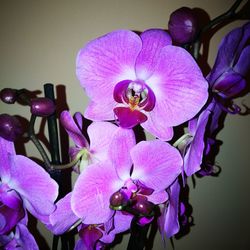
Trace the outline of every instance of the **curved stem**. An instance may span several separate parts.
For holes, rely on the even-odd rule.
[[[84,157],[85,154],[85,157],[88,157],[88,152],[84,147],[83,149],[79,151],[73,161],[69,162],[68,164],[52,165],[50,166],[54,169],[58,169],[62,170],[63,169],[67,169],[72,167],[77,164],[77,162],[81,159],[79,158]]]
[[[204,33],[215,26],[216,25],[226,20],[233,19],[236,15],[236,10],[239,6],[243,0],[236,0],[234,4],[231,6],[229,10],[217,17],[212,20],[206,25],[202,28],[198,36],[197,36],[196,40],[193,44],[193,57],[197,60],[199,56],[199,52],[200,48],[201,40],[200,40],[203,33]]]
[[[42,145],[38,139],[37,138],[35,134],[34,128],[36,117],[36,116],[32,114],[30,120],[28,131],[28,134],[30,139],[34,144],[38,150],[42,157],[44,162],[44,166],[47,171],[51,170],[52,169],[50,163],[50,161]]]

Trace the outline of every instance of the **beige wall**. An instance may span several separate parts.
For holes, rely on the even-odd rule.
[[[26,88],[32,90],[42,89],[42,83],[51,82],[57,85],[66,85],[67,101],[71,112],[82,111],[86,108],[87,99],[78,82],[75,75],[75,57],[78,50],[89,40],[116,29],[130,29],[142,31],[153,27],[166,28],[170,13],[181,6],[198,7],[206,10],[212,19],[227,9],[235,1],[231,0],[212,0],[208,1],[188,0],[100,0],[75,0],[71,1],[61,0],[0,0],[0,58],[1,62],[0,71],[0,87]],[[190,201],[193,207],[193,213],[195,226],[191,228],[191,232],[187,236],[175,241],[175,250],[200,250],[249,249],[250,245],[249,231],[250,217],[249,191],[250,187],[249,176],[250,172],[249,167],[249,133],[250,117],[228,116],[225,125],[225,129],[221,132],[219,138],[224,141],[217,159],[223,170],[218,179],[210,177],[197,180],[196,189],[190,184]],[[213,37],[210,46],[209,64],[212,65],[219,41],[229,30],[243,22],[234,22],[221,30]],[[7,105],[0,103],[1,113],[5,112],[27,116],[28,112],[24,107]],[[36,149],[29,143],[26,150],[30,156],[37,156]],[[154,245],[154,249],[164,249],[158,235]],[[43,227],[41,232],[49,243],[51,239]],[[125,244],[115,247],[115,249],[126,249]],[[250,105],[249,95],[245,98],[245,103]],[[172,249],[168,241],[167,242],[168,249]]]

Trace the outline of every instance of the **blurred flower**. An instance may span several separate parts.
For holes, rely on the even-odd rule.
[[[192,42],[195,38],[199,30],[198,29],[198,21],[193,10],[187,7],[182,7],[172,12],[174,13],[171,13],[168,25],[169,31],[171,36],[173,40],[179,44],[184,44]]]
[[[139,36],[134,32],[126,30],[121,30],[109,33],[88,43],[85,47],[80,50],[77,57],[77,65],[76,72],[81,84],[85,89],[87,94],[91,100],[89,105],[85,113],[86,117],[94,121],[107,120],[112,120],[116,117],[120,126],[126,128],[131,128],[139,124],[152,134],[163,140],[170,140],[173,135],[173,131],[172,127],[180,124],[190,119],[195,116],[205,103],[208,95],[207,88],[207,83],[195,61],[189,53],[182,48],[171,45],[171,38],[165,31],[158,29],[151,29],[144,32]]]

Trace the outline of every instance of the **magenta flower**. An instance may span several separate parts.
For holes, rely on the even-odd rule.
[[[48,216],[55,210],[54,202],[58,194],[58,185],[54,180],[50,178],[49,174],[40,166],[28,158],[20,155],[16,155],[13,143],[0,137],[0,206],[0,234],[3,235],[11,231],[16,225],[25,215],[26,209],[33,215],[44,223],[48,223]]]
[[[210,109],[206,109],[199,115],[200,116],[189,121],[188,126],[188,136],[183,140],[181,148],[182,154],[184,158],[184,162],[183,167],[185,172],[187,176],[190,176],[200,170],[203,156],[203,152],[205,147],[205,136],[206,128],[208,121],[209,117],[211,113],[209,110]]]
[[[95,121],[106,120],[114,120],[116,117],[120,126],[126,128],[131,128],[140,124],[148,131],[159,138],[165,140],[171,139],[173,135],[173,131],[172,127],[180,124],[190,119],[200,110],[207,100],[207,83],[195,61],[188,52],[181,48],[171,45],[171,38],[165,31],[158,29],[153,29],[143,32],[140,36],[133,32],[128,30],[124,30],[114,31],[92,41],[79,51],[76,62],[77,66],[76,72],[81,84],[85,89],[87,94],[90,98],[90,102],[84,115],[88,118]]]
[[[182,159],[177,149],[164,142],[158,140],[146,142],[146,141],[141,142],[134,146],[129,141],[128,136],[119,134],[121,135],[113,138],[110,148],[110,161],[102,162],[91,165],[83,171],[77,180],[72,195],[72,211],[86,224],[98,224],[107,222],[113,216],[114,212],[110,207],[110,200],[118,191],[124,194],[124,198],[135,199],[137,196],[140,203],[142,196],[149,202],[157,205],[166,201],[168,196],[165,190],[175,179],[181,171]],[[136,210],[136,202],[134,208]]]

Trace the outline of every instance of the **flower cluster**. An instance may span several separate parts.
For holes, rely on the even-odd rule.
[[[204,77],[200,68],[190,52],[182,47],[183,39],[175,28],[176,24],[180,29],[179,15],[187,10],[185,16],[192,25],[192,29],[185,27],[186,37],[185,43],[191,43],[196,37],[197,23],[192,15],[192,10],[183,8],[171,17],[170,24],[170,33],[161,29],[150,29],[138,34],[129,30],[119,30],[109,33],[90,42],[79,51],[76,61],[76,74],[90,101],[83,115],[78,112],[72,116],[66,109],[60,115],[60,121],[75,145],[68,150],[71,160],[70,166],[77,173],[78,177],[71,192],[58,200],[58,184],[35,162],[24,156],[16,155],[13,140],[22,132],[16,121],[6,114],[0,116],[0,242],[4,249],[39,249],[27,227],[28,211],[55,234],[60,235],[77,227],[79,238],[74,250],[87,249],[104,249],[106,245],[113,242],[116,235],[130,229],[133,223],[143,227],[157,219],[160,232],[163,237],[171,237],[179,232],[181,225],[187,223],[185,215],[185,204],[180,198],[180,192],[186,184],[188,177],[194,174],[209,175],[214,173],[214,166],[205,161],[215,143],[215,131],[218,131],[218,119],[223,112],[240,113],[240,108],[233,103],[233,99],[241,94],[246,88],[246,77],[250,67],[250,48],[249,44],[250,34],[250,22],[232,31],[221,42],[215,64],[208,76]],[[55,111],[54,104],[46,99],[32,99],[30,104],[32,116],[47,116]],[[14,103],[17,97],[15,90],[5,89],[1,94],[1,99],[7,103]],[[155,138],[147,141],[139,138],[135,132],[142,128]],[[92,121],[85,132],[86,118]],[[179,134],[177,128],[184,128],[185,133]]]

